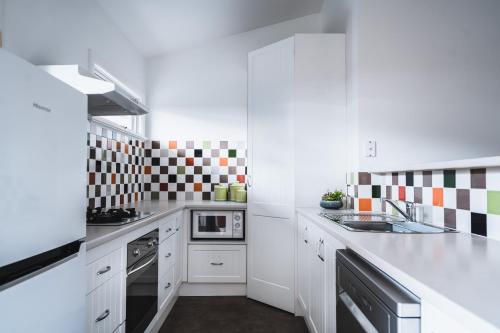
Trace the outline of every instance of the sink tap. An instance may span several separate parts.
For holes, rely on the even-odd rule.
[[[402,215],[407,221],[412,222],[416,222],[416,207],[415,203],[411,202],[406,202],[405,200],[406,208],[406,212],[405,212],[398,207],[398,205],[391,200],[387,199],[382,199],[387,203],[388,203]]]

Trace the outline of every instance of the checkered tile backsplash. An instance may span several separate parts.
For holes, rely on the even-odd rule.
[[[150,141],[146,142],[144,172],[144,182],[145,198],[153,200],[213,200],[213,191],[215,184],[228,184],[236,182],[245,183],[246,171],[246,142],[232,141]]]
[[[125,135],[120,132],[101,126],[90,121],[87,138],[88,154],[87,164],[88,180],[87,190],[88,207],[95,208],[99,207],[108,208],[132,202],[141,201],[144,197],[143,186],[143,180],[144,150],[145,142]]]
[[[347,174],[347,185],[350,208],[362,211],[386,211],[386,205],[382,203],[381,198],[418,203],[417,220],[442,226],[446,226],[461,231],[481,235],[500,240],[500,166],[491,168],[446,170],[412,171],[395,173],[377,174],[363,172]],[[390,213],[398,214],[392,208]]]

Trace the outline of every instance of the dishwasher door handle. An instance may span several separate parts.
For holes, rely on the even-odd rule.
[[[377,333],[379,332],[373,325],[360,309],[349,296],[346,292],[342,292],[342,293],[338,295],[340,299],[351,314],[356,320],[366,333]]]

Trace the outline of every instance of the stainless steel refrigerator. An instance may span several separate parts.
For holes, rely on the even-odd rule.
[[[5,51],[0,48],[0,305],[0,332],[85,332],[85,234],[87,97],[33,65]]]

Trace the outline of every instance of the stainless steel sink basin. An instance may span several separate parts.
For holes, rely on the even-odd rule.
[[[353,213],[321,213],[320,215],[350,231],[369,232],[405,233],[419,233],[423,234],[434,233],[457,232],[455,230],[448,228],[444,228],[422,223],[405,221],[405,219],[383,214]]]

